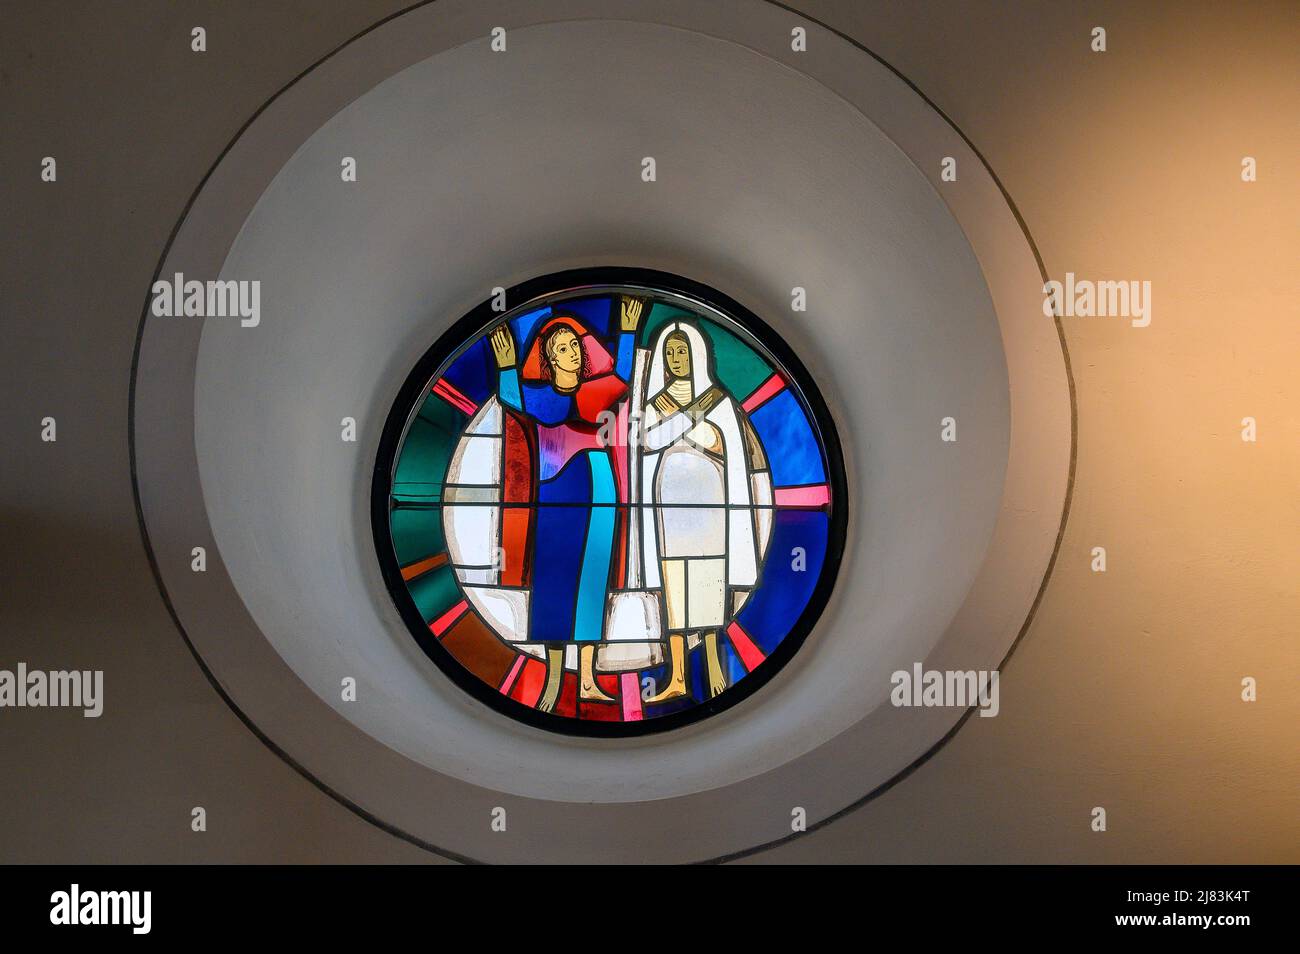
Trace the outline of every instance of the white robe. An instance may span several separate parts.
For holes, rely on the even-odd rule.
[[[661,589],[660,559],[691,558],[691,550],[702,556],[711,549],[726,556],[724,580],[728,587],[750,588],[756,584],[759,564],[755,527],[748,458],[734,399],[729,394],[706,413],[699,425],[681,410],[662,416],[650,402],[668,383],[663,346],[669,334],[681,331],[690,343],[692,396],[694,401],[715,385],[710,377],[707,344],[700,332],[689,324],[673,322],[663,327],[650,354],[651,367],[644,394],[643,441],[640,464],[640,500],[657,506],[642,508],[641,541],[645,587]],[[693,437],[707,444],[704,421],[713,426],[722,441],[721,463],[694,445]],[[706,510],[707,519],[684,510],[665,510],[659,503],[719,503],[719,511]],[[661,526],[668,551],[661,553]]]

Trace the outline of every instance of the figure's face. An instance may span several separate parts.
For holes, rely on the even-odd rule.
[[[689,342],[683,337],[674,335],[669,337],[665,343],[665,360],[671,374],[676,378],[688,377],[691,373],[691,360]]]
[[[551,363],[555,369],[571,373],[577,373],[581,367],[582,359],[581,345],[576,335],[567,329],[561,329],[551,338],[547,349]]]

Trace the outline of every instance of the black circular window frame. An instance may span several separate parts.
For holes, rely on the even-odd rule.
[[[744,701],[768,683],[800,649],[828,603],[837,580],[846,537],[848,509],[847,484],[842,451],[831,415],[809,373],[783,339],[757,316],[731,298],[704,284],[667,272],[629,267],[597,267],[553,273],[526,281],[506,290],[506,301],[513,304],[504,313],[494,310],[489,297],[437,338],[408,375],[385,422],[378,448],[371,492],[371,515],[376,554],[387,590],[412,636],[427,656],[461,689],[491,708],[519,722],[561,734],[586,737],[633,737],[669,731],[713,716]],[[508,697],[466,669],[429,629],[403,580],[390,533],[392,475],[405,432],[437,372],[467,343],[531,302],[555,294],[603,286],[643,287],[649,292],[671,292],[710,307],[748,331],[780,364],[808,408],[825,457],[831,497],[826,553],[817,585],[795,624],[763,663],[721,694],[689,709],[633,722],[607,722],[545,713]]]

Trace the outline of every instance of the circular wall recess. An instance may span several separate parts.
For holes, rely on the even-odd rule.
[[[964,138],[894,71],[844,37],[764,0],[659,3],[438,0],[379,23],[312,67],[259,110],[203,180],[159,264],[159,280],[259,282],[256,315],[142,319],[133,387],[132,454],[142,525],[163,594],[200,666],[248,726],[314,784],[392,834],[454,858],[490,861],[695,861],[731,857],[790,836],[791,808],[801,807],[812,828],[878,791],[935,749],[968,710],[891,706],[891,673],[912,668],[996,670],[1027,625],[1050,569],[1068,501],[1073,436],[1068,371],[1056,325],[1041,313],[1042,276],[1029,241],[998,183]],[[848,519],[835,589],[799,651],[757,692],[695,724],[636,738],[582,738],[524,724],[464,691],[413,641],[377,562],[370,496],[386,422],[417,357],[495,290],[575,268],[638,267],[685,277],[761,317],[804,365],[842,447]],[[955,183],[938,179],[945,156],[961,170]],[[807,51],[792,50],[793,28],[806,30]],[[206,549],[206,571],[193,571],[193,548]],[[491,829],[497,808],[508,816],[507,834]],[[491,48],[499,26],[507,49]]]

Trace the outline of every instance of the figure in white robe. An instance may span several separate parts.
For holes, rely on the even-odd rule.
[[[732,396],[714,381],[706,338],[693,324],[677,321],[662,328],[653,347],[642,413],[641,499],[650,505],[642,509],[641,543],[646,587],[660,591],[668,655],[669,681],[648,703],[664,702],[687,694],[686,658],[694,636],[703,642],[709,694],[715,696],[727,687],[719,653],[719,634],[755,585],[770,514],[764,513],[764,525],[758,525],[751,476],[754,466],[764,467],[757,438]]]

